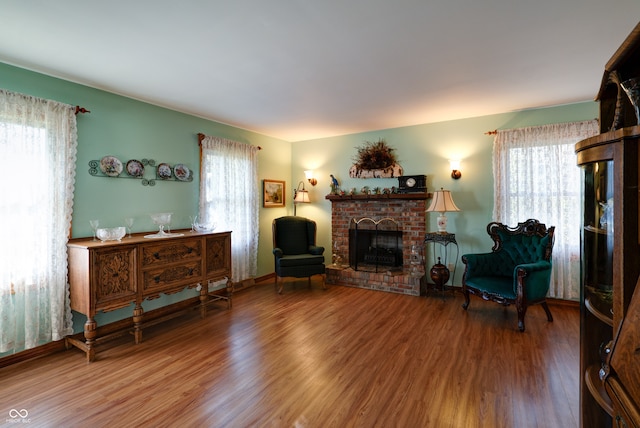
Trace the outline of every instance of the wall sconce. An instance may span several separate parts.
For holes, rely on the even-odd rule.
[[[452,178],[457,180],[457,179],[461,178],[460,164],[460,160],[450,160],[450,167],[452,171],[451,176]]]
[[[300,181],[297,187],[294,191],[294,216],[296,216],[296,210],[297,204],[302,203],[310,203],[310,200],[308,192],[304,187],[304,182]]]
[[[314,174],[313,170],[308,170],[304,171],[305,176],[311,185],[314,186],[317,184],[317,179],[313,177]]]

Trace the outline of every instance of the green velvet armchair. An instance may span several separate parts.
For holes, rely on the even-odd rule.
[[[553,321],[546,299],[550,284],[552,265],[552,253],[555,227],[548,227],[534,219],[530,219],[513,228],[497,222],[490,223],[487,227],[487,231],[494,243],[491,253],[475,254],[466,254],[461,257],[465,267],[462,283],[462,290],[465,300],[462,306],[466,310],[469,306],[471,294],[507,306],[515,303],[518,316],[518,327],[521,332],[525,330],[524,319],[528,306],[539,303],[543,307],[549,322]]]
[[[283,290],[282,277],[308,278],[309,288],[311,284],[311,275],[322,275],[322,287],[326,288],[325,282],[324,247],[316,245],[316,225],[315,221],[302,217],[294,216],[285,216],[273,220],[272,225],[273,249],[276,278],[276,287],[281,294]]]

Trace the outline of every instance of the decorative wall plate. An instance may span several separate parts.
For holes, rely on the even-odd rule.
[[[189,181],[191,178],[191,173],[190,169],[183,164],[178,164],[174,166],[173,172],[176,178],[181,181]]]
[[[103,173],[108,176],[113,177],[119,176],[123,169],[123,165],[120,160],[113,156],[104,156],[100,161],[100,168]]]
[[[142,177],[144,174],[144,165],[140,161],[132,159],[133,160],[129,160],[126,164],[126,170],[129,175],[133,177]]]
[[[172,174],[172,170],[170,166],[166,163],[160,163],[157,168],[157,175],[162,179],[167,179],[171,178]]]

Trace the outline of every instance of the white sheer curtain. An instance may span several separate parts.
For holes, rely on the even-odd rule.
[[[0,89],[0,158],[2,162],[2,178],[0,182],[0,223],[2,227],[2,244],[0,248],[0,352],[16,352],[48,342],[61,339],[72,332],[71,312],[69,304],[66,245],[71,224],[77,144],[76,118],[73,106],[7,91]]]
[[[581,174],[576,162],[575,143],[599,133],[598,120],[566,123],[497,131],[493,148],[494,204],[493,219],[512,226],[533,217],[548,226],[556,226],[553,254],[552,282],[548,296],[561,299],[575,300],[579,298],[581,199]]]
[[[255,277],[257,273],[257,261],[259,228],[258,213],[261,193],[258,189],[257,162],[258,147],[217,137],[205,136],[201,142],[201,171],[199,213],[201,219],[208,222],[215,222],[218,230],[232,231],[232,281],[237,282]]]

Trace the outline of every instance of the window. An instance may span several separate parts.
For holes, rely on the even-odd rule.
[[[249,144],[213,137],[201,136],[201,173],[199,217],[205,222],[216,223],[217,230],[232,231],[232,281],[237,282],[256,277],[257,271],[258,235],[259,231],[258,212],[261,192],[257,182],[257,155],[258,147]]]
[[[0,352],[17,352],[54,340],[59,340],[72,332],[68,295],[66,246],[71,219],[77,138],[74,107],[64,104],[0,90],[0,157],[3,161],[3,178],[0,182],[0,222],[3,227],[3,243],[0,247]]]
[[[574,149],[577,142],[598,133],[598,121],[591,121],[557,124],[509,130],[497,131],[493,148],[494,176],[494,220],[512,226],[533,217],[548,226],[556,226],[553,254],[553,272],[549,297],[575,300],[579,299],[580,239],[580,171],[577,165]]]

